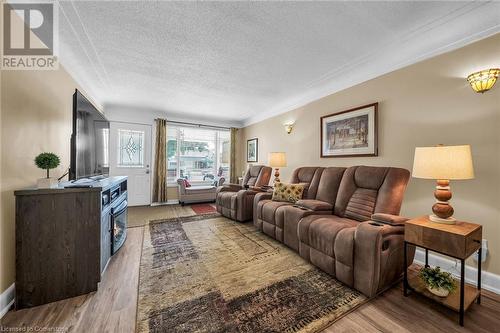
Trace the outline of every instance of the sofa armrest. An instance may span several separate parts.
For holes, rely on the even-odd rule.
[[[259,215],[258,213],[259,209],[260,202],[266,200],[271,200],[272,198],[272,192],[260,192],[255,194],[253,201],[253,211],[252,213],[254,222],[253,222],[255,226],[261,230],[262,230],[261,225],[258,223]]]
[[[236,200],[235,204],[237,205],[236,210],[236,219],[239,221],[246,221],[252,219],[253,215],[253,203],[255,195],[262,192],[249,189],[244,189],[237,192],[236,196]]]
[[[314,200],[306,199],[304,200],[299,200],[295,203],[294,207],[295,206],[302,209],[303,208],[313,211],[332,211],[333,207],[330,203],[318,200]]]
[[[217,189],[217,194],[221,192],[237,192],[243,189],[244,188],[240,185],[236,184],[224,184],[226,185],[219,186]]]
[[[261,191],[253,189],[245,189],[238,191],[238,196],[254,196],[258,193],[262,193]]]
[[[232,188],[236,188],[243,189],[244,187],[244,186],[239,184],[233,183],[229,183],[222,185],[228,187]]]
[[[383,224],[371,221],[367,221],[359,224],[356,228],[354,239],[354,287],[366,295],[370,297],[374,296],[378,293],[391,285],[400,278],[403,272],[404,250],[404,226]],[[412,247],[408,253],[408,259],[406,267],[413,261],[414,251]]]
[[[257,192],[261,193],[259,192],[266,192],[267,194],[267,189],[264,188],[260,186],[249,186],[249,188],[248,189],[253,191],[257,193]]]
[[[260,193],[256,193],[254,200],[254,207],[259,201],[264,200],[268,200],[272,199],[272,192],[258,192]]]
[[[396,215],[381,213],[376,213],[371,216],[371,220],[375,222],[391,225],[396,226],[401,226],[405,224],[409,219],[408,218]]]

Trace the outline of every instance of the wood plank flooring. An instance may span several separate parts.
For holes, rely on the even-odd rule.
[[[116,256],[112,258],[97,292],[91,294],[28,309],[8,312],[0,322],[0,332],[9,330],[25,331],[41,329],[62,332],[118,332],[123,333],[134,332],[135,326],[140,257],[142,248],[143,227],[136,227],[128,230],[128,239]],[[473,304],[465,316],[465,328],[459,327],[457,313],[432,302],[421,296],[413,294],[405,299],[402,295],[402,285],[398,285],[345,316],[324,331],[325,333],[356,332],[492,332],[500,331],[500,296],[484,290],[481,305]]]
[[[173,218],[178,217],[194,215],[196,213],[191,209],[190,205],[180,206],[182,205],[172,205],[168,205],[148,206],[141,206],[129,207],[128,212],[128,227],[130,228],[139,226],[143,226],[149,223],[149,221],[154,220]]]
[[[100,284],[97,292],[32,308],[15,311],[9,311],[0,322],[0,332],[6,331],[7,328],[16,329],[20,332],[27,331],[41,331],[50,329],[54,332],[116,332],[122,333],[135,331],[135,319],[136,313],[140,255],[142,247],[143,227],[129,229],[125,245],[120,250],[111,260]]]

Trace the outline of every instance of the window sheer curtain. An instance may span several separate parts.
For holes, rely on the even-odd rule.
[[[230,151],[230,183],[237,184],[238,182],[238,178],[236,172],[236,138],[237,128],[230,128],[230,146],[231,144]]]
[[[153,202],[163,203],[167,201],[167,158],[166,154],[167,142],[167,119],[155,119],[156,125],[155,157],[155,162],[153,186]]]

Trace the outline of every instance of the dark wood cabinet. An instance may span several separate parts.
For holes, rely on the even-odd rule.
[[[120,199],[126,198],[127,194],[126,177],[114,177],[94,182],[86,188],[63,188],[70,183],[61,184],[59,189],[28,189],[15,192],[16,198],[16,308],[30,307],[96,291],[103,272],[112,254],[112,243],[113,235],[111,213],[112,203],[110,192],[113,188],[120,188]]]

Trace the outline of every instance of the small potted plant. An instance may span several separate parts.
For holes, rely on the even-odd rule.
[[[454,279],[450,273],[441,271],[439,266],[434,268],[429,267],[425,267],[420,270],[419,275],[422,280],[425,284],[428,290],[435,295],[440,297],[444,297],[448,296],[450,292],[453,292],[456,288],[456,284]]]
[[[55,178],[51,178],[49,172],[50,169],[54,169],[60,165],[60,158],[56,154],[44,152],[38,155],[35,159],[35,163],[38,168],[46,170],[46,178],[39,178],[37,184],[39,188],[48,188],[57,187],[59,181]]]

